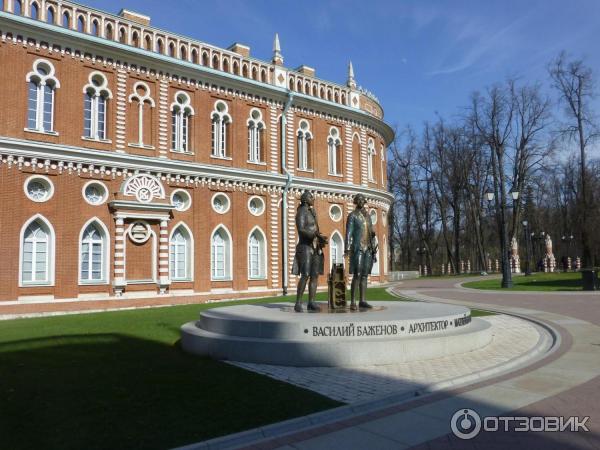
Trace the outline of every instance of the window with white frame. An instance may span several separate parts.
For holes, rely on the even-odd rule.
[[[171,104],[172,120],[172,126],[171,147],[173,152],[189,152],[190,128],[190,117],[194,114],[194,110],[191,105],[191,101],[189,95],[184,92],[178,92],[175,96],[175,101]]]
[[[248,245],[248,273],[249,279],[262,279],[266,278],[266,248],[265,250],[266,243],[264,235],[259,229],[255,229],[249,236]]]
[[[154,108],[155,104],[154,100],[150,97],[150,88],[145,82],[136,82],[133,88],[133,92],[129,97],[129,103],[137,102],[138,106],[138,140],[137,145],[142,146],[147,146],[151,145],[151,138],[144,139],[144,133],[145,131],[149,132],[151,130],[144,130],[144,110],[148,110],[146,114],[150,113],[149,109]]]
[[[367,165],[368,179],[369,181],[374,182],[374,175],[373,160],[376,153],[375,144],[373,139],[369,138],[368,142],[367,153]]]
[[[344,252],[343,247],[343,241],[340,234],[338,232],[334,232],[331,239],[330,244],[330,268],[335,264],[343,264],[343,256]]]
[[[184,226],[181,225],[175,229],[170,240],[169,252],[170,270],[171,279],[175,281],[182,281],[191,280],[191,236]]]
[[[215,104],[215,109],[211,112],[212,128],[212,156],[221,158],[225,158],[229,157],[228,142],[228,128],[232,121],[231,117],[228,113],[228,107],[226,103],[222,101],[217,101]]]
[[[337,175],[341,175],[341,140],[339,136],[339,131],[336,127],[331,127],[329,133],[327,140],[328,148],[328,170],[329,174]]]
[[[231,276],[231,242],[228,234],[222,226],[213,233],[211,240],[211,280],[228,280]]]
[[[81,252],[80,257],[80,279],[83,283],[106,282],[107,253],[106,249],[107,241],[107,236],[99,225],[95,223],[90,223],[84,230],[82,235],[80,248]]]
[[[263,139],[263,133],[265,128],[265,124],[262,120],[262,113],[257,109],[252,109],[247,123],[248,125],[248,161],[254,163],[259,163],[264,162],[262,143]]]
[[[297,132],[297,160],[298,158],[297,166],[299,170],[312,170],[311,146],[312,140],[312,135],[308,121],[304,120],[301,120]]]
[[[24,231],[22,236],[21,251],[21,281],[23,285],[44,285],[52,283],[53,258],[54,245],[53,234],[48,225],[41,219],[36,219],[31,221]]]
[[[43,132],[53,132],[54,109],[55,93],[56,89],[60,87],[60,83],[55,76],[55,70],[53,66],[49,61],[39,59],[34,62],[32,71],[27,74],[26,79],[28,83],[28,114],[27,129]]]
[[[89,83],[84,86],[84,137],[97,140],[106,140],[107,107],[108,101],[112,97],[112,93],[108,88],[108,82],[105,76],[99,72],[92,72],[89,77]]]

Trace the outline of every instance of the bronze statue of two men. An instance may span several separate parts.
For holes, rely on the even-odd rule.
[[[299,239],[292,269],[292,273],[301,276],[297,288],[296,303],[294,309],[297,313],[303,311],[301,300],[308,282],[309,294],[307,309],[311,311],[319,311],[319,307],[315,302],[318,280],[318,276],[323,274],[324,268],[323,248],[327,245],[328,241],[327,237],[320,233],[317,218],[314,209],[314,197],[308,190],[302,194],[296,217],[296,223]],[[372,307],[365,300],[368,276],[371,272],[373,265],[376,261],[377,245],[371,219],[365,207],[366,199],[363,194],[357,194],[354,198],[355,209],[348,217],[346,226],[345,245],[345,255],[350,257],[350,272],[353,276],[351,287],[351,310],[357,310],[356,301],[357,291],[359,295],[358,308],[367,309]]]

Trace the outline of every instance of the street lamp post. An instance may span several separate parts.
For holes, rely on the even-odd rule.
[[[500,205],[500,213],[496,207],[496,216],[499,216],[501,253],[502,269],[502,277],[501,288],[512,288],[513,286],[512,275],[509,262],[509,256],[507,227],[505,213],[505,205]],[[486,192],[486,199],[491,203],[494,199],[496,195],[492,192]],[[517,201],[519,197],[519,192],[514,190],[510,193],[513,200],[513,203]],[[503,201],[503,197],[501,196],[499,201]]]
[[[531,236],[529,232],[528,220],[523,220],[522,223],[524,230],[525,241],[526,259],[526,269],[525,276],[530,276],[531,274],[530,254]]]
[[[418,247],[416,248],[416,252],[420,257],[420,263],[421,269],[423,274],[426,274],[426,272],[424,264],[424,256],[426,253],[427,249],[424,247]]]

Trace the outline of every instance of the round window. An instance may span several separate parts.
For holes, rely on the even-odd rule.
[[[83,194],[84,198],[89,204],[94,205],[99,205],[105,202],[107,197],[108,192],[106,187],[102,183],[96,182],[89,182],[84,186],[83,190]]]
[[[341,220],[342,216],[342,210],[339,205],[332,205],[330,208],[330,216],[333,221],[337,222]]]
[[[171,202],[175,209],[179,211],[184,211],[188,209],[191,205],[191,198],[188,192],[182,190],[174,191],[171,197]]]
[[[249,201],[248,206],[250,213],[256,216],[260,216],[264,212],[265,206],[263,199],[259,197],[251,197]]]
[[[29,199],[35,202],[44,202],[48,200],[52,197],[53,193],[53,185],[51,181],[46,177],[40,176],[32,176],[25,181],[24,188],[25,193]]]
[[[229,198],[224,193],[218,193],[213,196],[212,201],[212,206],[215,211],[220,214],[224,214],[228,211],[230,207],[230,203]]]
[[[149,225],[147,223],[140,221],[132,223],[128,230],[128,234],[131,240],[136,243],[144,243],[149,239],[151,234]]]

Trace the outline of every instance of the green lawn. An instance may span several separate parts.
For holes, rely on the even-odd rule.
[[[163,449],[195,442],[338,406],[337,402],[309,391],[223,363],[186,354],[178,346],[180,325],[197,318],[200,311],[226,303],[207,304],[6,321],[0,322],[0,449],[107,449],[126,448]],[[397,299],[380,287],[368,290],[368,299],[387,300]],[[257,301],[264,302],[292,299],[280,297]],[[324,301],[327,293],[319,293],[318,299]]]
[[[521,291],[581,291],[582,287],[581,274],[576,272],[570,272],[568,273],[536,273],[529,276],[519,275],[513,275],[513,280],[514,286],[510,290]],[[464,287],[487,290],[501,290],[501,278],[485,278],[481,280],[469,282],[463,284]]]

